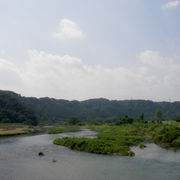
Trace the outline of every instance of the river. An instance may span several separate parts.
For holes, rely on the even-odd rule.
[[[128,157],[116,156],[100,155],[70,150],[65,147],[55,145],[51,142],[57,137],[76,136],[83,136],[92,138],[96,136],[96,133],[86,129],[78,132],[72,132],[53,135],[46,134],[36,135],[29,135],[12,137],[0,138],[0,180],[180,180],[180,152],[175,152],[171,150],[163,149],[156,145],[151,143],[146,144],[147,148],[141,150],[138,148],[133,148],[133,152],[137,153],[135,157]],[[39,158],[38,154],[41,150],[46,155]],[[57,162],[53,162],[54,159]]]

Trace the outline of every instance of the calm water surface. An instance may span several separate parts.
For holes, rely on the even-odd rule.
[[[154,144],[149,143],[145,149],[141,150],[138,148],[133,148],[133,150],[136,154],[135,158],[127,157],[113,156],[99,155],[88,153],[69,150],[65,147],[63,147],[52,144],[53,140],[58,137],[73,136],[84,136],[92,138],[97,134],[89,130],[82,130],[84,131],[67,133],[55,135],[49,135],[45,134],[41,135],[0,138],[0,180],[180,180],[180,152],[174,152],[171,150],[166,150],[159,147]],[[41,151],[46,155],[40,158],[37,153]],[[57,162],[53,163],[52,159],[57,160]]]

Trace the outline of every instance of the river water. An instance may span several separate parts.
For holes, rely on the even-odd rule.
[[[72,132],[54,135],[47,135],[49,134],[20,136],[4,138],[0,138],[0,180],[180,180],[180,152],[175,152],[171,150],[165,150],[156,145],[151,143],[147,144],[147,148],[141,150],[138,148],[132,148],[136,155],[135,157],[109,156],[105,155],[100,155],[70,150],[65,147],[55,145],[51,142],[57,137],[76,136],[84,136],[92,138],[96,136],[96,133],[86,129],[79,132]],[[38,154],[40,151],[44,152],[45,156],[39,158]],[[56,159],[56,163],[52,161]]]

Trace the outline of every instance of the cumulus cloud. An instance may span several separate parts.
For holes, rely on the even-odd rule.
[[[0,88],[7,88],[5,87],[12,89],[10,88],[15,88],[15,89],[20,85],[22,85],[21,78],[19,72],[19,70],[17,66],[10,62],[0,58]]]
[[[176,100],[180,98],[179,92],[180,90],[180,81],[178,77],[180,77],[180,64],[176,63],[172,58],[166,58],[161,56],[159,52],[146,50],[148,51],[141,52],[139,58],[142,63],[140,67],[130,69],[126,67],[122,67],[108,68],[101,65],[96,65],[92,66],[84,64],[81,59],[67,55],[61,56],[50,54],[43,51],[39,52],[35,50],[29,50],[29,59],[20,68],[14,64],[2,59],[0,61],[0,73],[2,80],[0,82],[0,88],[14,90],[24,95],[41,97],[44,96],[48,96],[57,98],[74,99],[82,100],[83,99],[103,97],[111,99],[127,99],[131,98],[140,99],[167,100],[170,96]]]
[[[74,22],[68,19],[62,19],[59,24],[59,32],[54,32],[53,34],[53,38],[60,40],[69,39],[81,39],[85,37],[85,35],[78,25]]]
[[[158,69],[167,69],[175,67],[177,67],[177,64],[174,63],[172,58],[169,58],[161,56],[159,52],[157,51],[146,50],[146,51],[141,52],[139,57],[141,61],[144,65],[152,67]]]
[[[175,8],[180,5],[180,1],[179,0],[176,0],[168,2],[162,6],[162,8],[163,10]]]

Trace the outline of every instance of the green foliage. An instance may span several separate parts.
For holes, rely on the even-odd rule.
[[[180,146],[180,136],[177,137],[177,138],[173,140],[171,144],[172,144],[173,147],[179,148]]]
[[[142,144],[139,145],[140,149],[142,149],[146,148],[146,145]]]
[[[49,134],[55,134],[68,132],[72,131],[76,131],[79,130],[79,127],[77,126],[72,125],[74,126],[67,125],[63,125],[65,126],[60,126],[48,128],[42,128],[42,131],[44,131],[48,133]]]
[[[174,121],[179,122],[180,122],[180,116],[175,116],[173,119]]]
[[[154,142],[165,147],[169,147],[180,148],[180,128],[178,123],[173,124],[153,123],[136,123],[130,124],[123,124],[119,126],[110,125],[90,126],[87,127],[93,130],[99,132],[98,137],[93,139],[87,138],[79,138],[73,137],[59,138],[54,140],[54,144],[65,146],[71,149],[101,154],[121,155],[130,156],[136,155],[131,151],[130,147],[138,145],[142,149],[147,146],[141,143],[145,141],[145,137],[150,139]]]
[[[136,128],[131,125],[113,126],[103,125],[101,126],[92,126],[88,127],[90,128],[98,132],[100,132],[99,133],[98,137],[93,139],[87,138],[62,138],[56,139],[54,140],[54,144],[65,146],[71,149],[79,150],[80,151],[84,151],[101,154],[123,155],[128,156],[134,156],[134,152],[130,151],[130,146],[138,145],[139,143],[144,141],[145,140],[143,136],[139,135],[137,131],[136,132]]]
[[[144,121],[144,114],[143,112],[140,116],[140,121]]]
[[[162,118],[163,114],[161,109],[158,108],[155,113],[156,118],[156,122],[160,123],[161,121],[162,123]]]
[[[127,146],[123,146],[118,143],[119,144],[116,144],[112,141],[109,140],[109,141],[101,139],[96,139],[98,138],[93,139],[85,138],[64,138],[60,139],[56,139],[54,140],[54,144],[65,146],[71,149],[82,151],[85,151],[93,153],[102,154],[109,154],[118,153],[121,155],[129,155],[129,147]]]
[[[129,151],[129,154],[128,155],[132,157],[136,155],[135,154],[133,151]]]
[[[33,125],[37,124],[37,120],[42,123],[47,122],[51,123],[60,122],[67,122],[70,117],[74,116],[78,118],[81,122],[87,122],[91,124],[95,124],[114,123],[118,121],[120,117],[124,117],[126,114],[130,117],[134,117],[134,120],[140,118],[142,121],[143,117],[142,111],[146,116],[146,120],[151,121],[155,119],[155,113],[154,113],[157,109],[161,109],[163,112],[163,116],[164,120],[170,120],[174,117],[180,115],[179,111],[180,107],[180,102],[175,102],[171,103],[167,102],[157,102],[142,100],[125,100],[121,101],[113,100],[111,101],[103,98],[97,99],[93,99],[82,101],[70,101],[59,99],[59,100],[51,98],[33,98],[23,97],[19,95],[9,91],[0,91],[0,122],[6,122],[11,123],[15,122],[19,123],[22,122]]]
[[[133,123],[134,119],[133,118],[126,115],[126,116],[122,118],[118,121],[117,120],[116,125],[129,124]]]
[[[58,128],[47,128],[49,129],[44,130],[48,132],[48,134],[53,134],[64,133],[68,131],[66,129]]]
[[[79,119],[77,117],[73,116],[69,119],[68,123],[72,125],[76,125],[80,123]]]
[[[164,146],[169,147],[180,147],[180,142],[179,144],[180,136],[180,128],[173,125],[165,125],[161,127],[156,133],[153,137],[153,141],[156,143],[158,143]]]
[[[57,122],[68,121],[69,117],[75,116],[81,121],[90,123],[94,124],[113,123],[119,120],[120,117],[127,115],[131,117],[138,118],[143,112],[146,116],[146,120],[152,121],[156,118],[154,113],[158,108],[162,109],[164,115],[164,119],[171,119],[179,113],[180,106],[180,102],[169,103],[167,102],[157,102],[142,100],[128,100],[120,101],[112,100],[112,101],[105,99],[92,99],[84,101],[75,101],[59,100],[48,98],[39,98],[41,99],[33,98],[28,98],[20,97],[21,101],[31,107],[41,121],[42,122]]]
[[[29,107],[28,107],[19,100],[18,97],[8,92],[4,91],[0,91],[0,123],[24,123],[30,125],[37,125],[37,118],[35,114],[31,111]]]
[[[5,130],[1,130],[0,128],[0,137],[3,136],[11,136],[20,135],[27,134],[31,132],[31,130],[27,129],[19,129]]]

